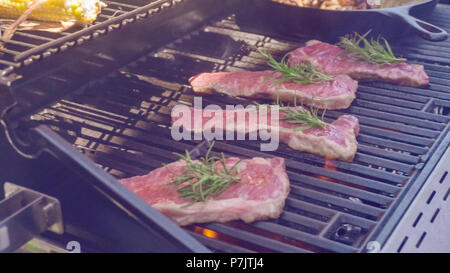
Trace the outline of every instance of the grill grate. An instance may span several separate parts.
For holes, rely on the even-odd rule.
[[[391,215],[407,190],[416,179],[435,148],[445,137],[449,130],[450,86],[450,57],[449,42],[431,43],[412,37],[393,46],[394,50],[401,53],[412,62],[424,65],[431,81],[429,88],[421,89],[378,83],[362,83],[358,89],[357,98],[349,109],[338,111],[327,111],[325,119],[334,119],[345,112],[357,116],[361,124],[358,152],[353,163],[330,161],[310,154],[294,152],[282,143],[277,151],[270,153],[259,152],[259,143],[248,141],[222,141],[215,144],[214,151],[231,156],[249,157],[274,155],[286,158],[287,169],[291,182],[291,192],[286,201],[285,211],[279,219],[246,224],[240,222],[200,224],[187,227],[188,232],[212,250],[219,252],[350,252],[363,251],[367,242]],[[171,107],[179,103],[192,104],[194,94],[186,84],[189,77],[201,72],[216,71],[256,70],[266,68],[263,59],[246,45],[258,46],[279,58],[286,52],[302,45],[307,39],[249,32],[242,26],[238,26],[233,15],[207,25],[114,73],[83,92],[71,95],[31,117],[36,122],[49,125],[102,167],[118,178],[144,174],[178,158],[171,153],[192,149],[198,142],[172,140],[169,129]],[[243,99],[220,96],[204,96],[204,104],[246,104],[251,102]],[[450,13],[450,7],[440,5],[430,21],[450,30],[450,21],[445,16]]]
[[[14,70],[23,66],[28,66],[36,61],[71,48],[120,28],[125,25],[145,18],[151,16],[177,4],[185,0],[155,0],[143,2],[139,1],[124,1],[118,2],[105,0],[107,7],[102,9],[95,22],[90,27],[73,27],[60,33],[56,33],[36,31],[16,31],[12,39],[8,40],[0,38],[4,45],[0,50],[2,57],[0,60],[0,69],[3,75],[10,73]]]

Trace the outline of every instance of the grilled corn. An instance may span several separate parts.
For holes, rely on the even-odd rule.
[[[31,13],[28,19],[53,22],[70,21],[75,21],[79,23],[85,24],[93,22],[101,11],[101,8],[106,5],[99,0],[47,0],[34,10]],[[0,0],[0,18],[15,19],[22,15],[31,3],[33,0]]]

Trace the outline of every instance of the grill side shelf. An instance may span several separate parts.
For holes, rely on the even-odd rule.
[[[382,246],[385,244],[395,227],[402,219],[405,213],[420,191],[425,185],[429,176],[433,173],[433,171],[442,158],[450,144],[450,123],[449,123],[438,141],[433,145],[432,154],[428,160],[424,165],[421,171],[416,174],[413,178],[414,183],[408,183],[406,188],[401,193],[399,197],[393,202],[393,209],[389,210],[383,217],[380,222],[366,242],[368,244],[371,242],[377,242]],[[370,248],[368,247],[362,251],[366,251]]]

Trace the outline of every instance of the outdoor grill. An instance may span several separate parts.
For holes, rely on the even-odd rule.
[[[347,110],[326,111],[325,120],[330,121],[345,113],[358,117],[361,125],[357,155],[351,164],[292,150],[282,143],[276,152],[260,152],[260,141],[216,141],[213,152],[242,158],[278,156],[285,158],[291,187],[283,213],[279,219],[246,223],[240,222],[196,224],[181,228],[156,211],[119,183],[117,179],[144,174],[178,158],[172,153],[188,151],[198,157],[209,147],[207,141],[174,141],[170,135],[171,108],[178,104],[192,105],[194,96],[187,80],[197,73],[215,71],[260,70],[267,68],[264,59],[254,48],[263,49],[279,59],[286,53],[303,45],[310,37],[298,34],[287,35],[245,24],[239,17],[251,8],[241,1],[165,0],[151,1],[127,0],[120,2],[105,1],[108,5],[94,24],[85,28],[73,28],[59,34],[27,31],[18,31],[11,40],[4,40],[0,62],[0,115],[4,129],[0,139],[0,180],[56,199],[61,205],[62,219],[56,220],[65,230],[28,232],[63,247],[70,241],[79,242],[82,251],[93,252],[378,252],[450,251],[449,223],[450,167],[450,41],[430,42],[412,34],[392,41],[393,50],[411,63],[423,64],[430,78],[430,85],[424,89],[377,83],[360,83],[356,99]],[[450,7],[440,3],[428,20],[450,32]],[[251,104],[252,100],[215,95],[203,96],[204,105]],[[8,217],[0,209],[0,239],[2,220]]]

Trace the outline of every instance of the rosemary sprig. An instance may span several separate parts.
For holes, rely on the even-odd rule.
[[[328,123],[323,120],[326,112],[326,108],[322,113],[321,117],[319,117],[318,108],[314,108],[313,103],[310,107],[310,111],[306,110],[301,104],[301,107],[297,107],[296,99],[294,102],[294,108],[287,106],[283,105],[280,101],[278,97],[274,104],[279,106],[279,112],[286,114],[280,119],[288,123],[293,124],[298,123],[302,125],[293,129],[296,130],[301,131],[312,128],[317,127],[323,130]],[[269,105],[261,104],[256,103],[258,108],[264,105],[267,107]]]
[[[180,192],[181,197],[191,199],[192,201],[188,206],[196,202],[206,201],[210,197],[218,196],[226,190],[235,182],[239,182],[242,180],[236,175],[240,172],[239,167],[240,161],[236,162],[230,169],[226,165],[226,160],[223,153],[221,159],[209,155],[215,142],[213,142],[209,148],[205,156],[198,161],[193,161],[190,156],[188,151],[184,154],[175,153],[180,159],[185,161],[186,165],[186,169],[181,173],[176,175],[168,185],[180,186],[176,189]],[[219,160],[223,168],[221,171],[215,168],[217,160]]]
[[[373,62],[383,64],[397,63],[406,61],[406,58],[399,58],[395,56],[389,44],[385,38],[379,36],[375,41],[373,38],[369,41],[366,38],[372,30],[370,30],[363,35],[361,35],[355,32],[352,36],[351,34],[340,38],[340,42],[337,43],[337,45],[356,58],[370,62]],[[379,41],[383,39],[384,45]],[[362,42],[363,46],[360,46]]]
[[[323,130],[328,123],[323,121],[326,110],[322,112],[321,118],[319,118],[318,113],[318,109],[311,105],[310,107],[310,111],[306,110],[303,106],[301,107],[289,108],[291,107],[280,107],[279,111],[285,114],[281,119],[286,122],[292,124],[299,123],[303,125],[295,128],[294,130],[302,131],[308,129],[312,128],[317,127]]]
[[[306,61],[295,65],[291,66],[287,63],[286,58],[289,53],[282,58],[280,62],[278,62],[269,54],[257,48],[257,50],[260,54],[267,59],[267,64],[275,70],[270,74],[269,74],[268,78],[272,77],[277,72],[281,73],[281,77],[278,79],[272,82],[272,84],[276,84],[284,82],[293,82],[301,84],[309,84],[307,83],[319,84],[325,81],[330,81],[334,80],[334,78],[324,73],[316,71],[312,64]]]
[[[312,107],[310,112],[303,108],[289,108],[280,108],[280,112],[285,113],[285,114],[282,118],[282,120],[288,123],[299,123],[303,125],[299,126],[294,129],[300,131],[316,127],[323,129],[327,123],[323,121],[323,116],[325,112],[323,112],[322,119],[318,117],[318,110]]]

